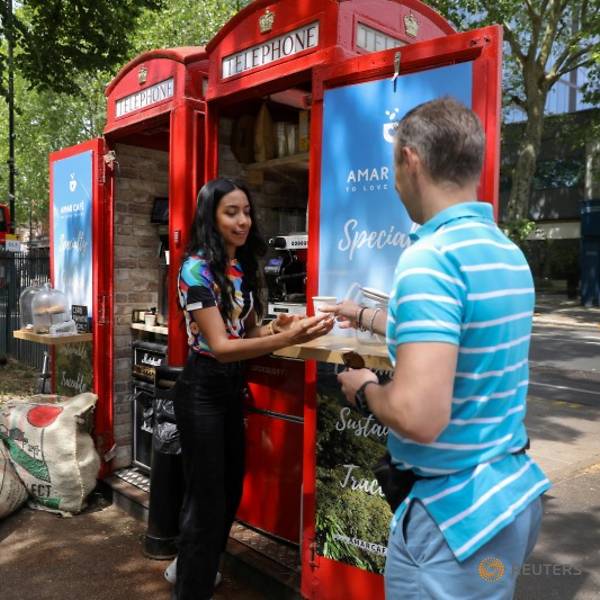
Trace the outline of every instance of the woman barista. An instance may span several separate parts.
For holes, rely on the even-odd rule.
[[[208,182],[200,191],[187,254],[179,274],[179,298],[185,317],[191,353],[175,388],[175,413],[180,433],[185,480],[185,493],[180,519],[180,533],[175,595],[178,600],[206,600],[212,597],[219,564],[241,496],[244,470],[244,436],[242,396],[244,390],[243,361],[291,345],[306,342],[329,332],[334,324],[330,315],[302,319],[281,315],[264,327],[257,320],[263,309],[258,289],[258,257],[265,253],[266,245],[259,235],[250,194],[244,186],[229,179],[221,178]]]

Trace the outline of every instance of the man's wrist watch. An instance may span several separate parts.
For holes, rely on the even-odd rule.
[[[367,386],[370,384],[378,385],[378,382],[370,380],[364,383],[360,386],[356,392],[354,397],[355,403],[357,409],[361,414],[365,416],[370,416],[371,412],[368,406],[366,395],[365,391]]]

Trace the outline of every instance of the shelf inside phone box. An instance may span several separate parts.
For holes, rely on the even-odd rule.
[[[49,345],[59,345],[86,342],[91,342],[93,339],[93,333],[88,333],[57,335],[36,333],[32,331],[20,329],[13,331],[13,336],[14,338],[31,342]]]

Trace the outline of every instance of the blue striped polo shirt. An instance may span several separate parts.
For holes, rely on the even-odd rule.
[[[397,345],[412,342],[446,342],[458,346],[458,361],[454,384],[450,423],[432,444],[417,443],[390,430],[387,447],[398,469],[411,469],[426,478],[417,481],[410,494],[398,508],[391,523],[393,530],[412,499],[420,499],[440,529],[458,561],[463,561],[506,526],[537,497],[550,488],[550,482],[535,462],[525,454],[514,454],[528,442],[524,422],[528,381],[528,355],[534,305],[534,288],[530,269],[520,249],[505,236],[494,222],[491,204],[471,201],[451,206],[436,215],[413,234],[414,244],[402,253],[396,268],[388,312],[387,341],[390,358],[395,365]]]

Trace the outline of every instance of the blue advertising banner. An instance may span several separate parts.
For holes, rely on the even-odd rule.
[[[64,292],[70,305],[80,305],[87,306],[87,315],[93,315],[92,226],[92,183],[93,151],[87,151],[53,163],[53,241],[54,287]],[[83,343],[58,346],[56,353],[56,393],[69,397],[92,389],[92,344]]]
[[[398,77],[395,92],[390,78],[332,89],[325,92],[322,150],[322,171],[320,217],[319,295],[336,296],[339,300],[353,296],[361,285],[389,293],[396,264],[401,253],[410,244],[409,233],[418,227],[410,219],[395,190],[393,159],[394,124],[418,104],[446,95],[454,97],[469,107],[472,102],[472,63],[464,63]]]
[[[411,220],[395,190],[393,159],[393,135],[396,121],[418,104],[445,95],[450,95],[471,106],[472,63],[466,63],[399,77],[395,93],[390,78],[326,91],[324,103],[323,148],[320,227],[319,274],[319,295],[356,299],[361,285],[389,293],[398,258],[410,242],[409,233],[418,227]],[[345,402],[338,383],[334,364],[317,363],[317,471],[315,528],[318,553],[327,558],[378,574],[383,574],[391,513],[372,468],[384,453],[388,431],[371,415],[366,417],[351,409]]]
[[[54,240],[53,249],[54,271],[54,287],[64,292],[70,304],[83,305],[88,306],[88,314],[92,314],[92,165],[93,154],[91,150],[77,155],[57,161],[53,165],[53,217]]]

